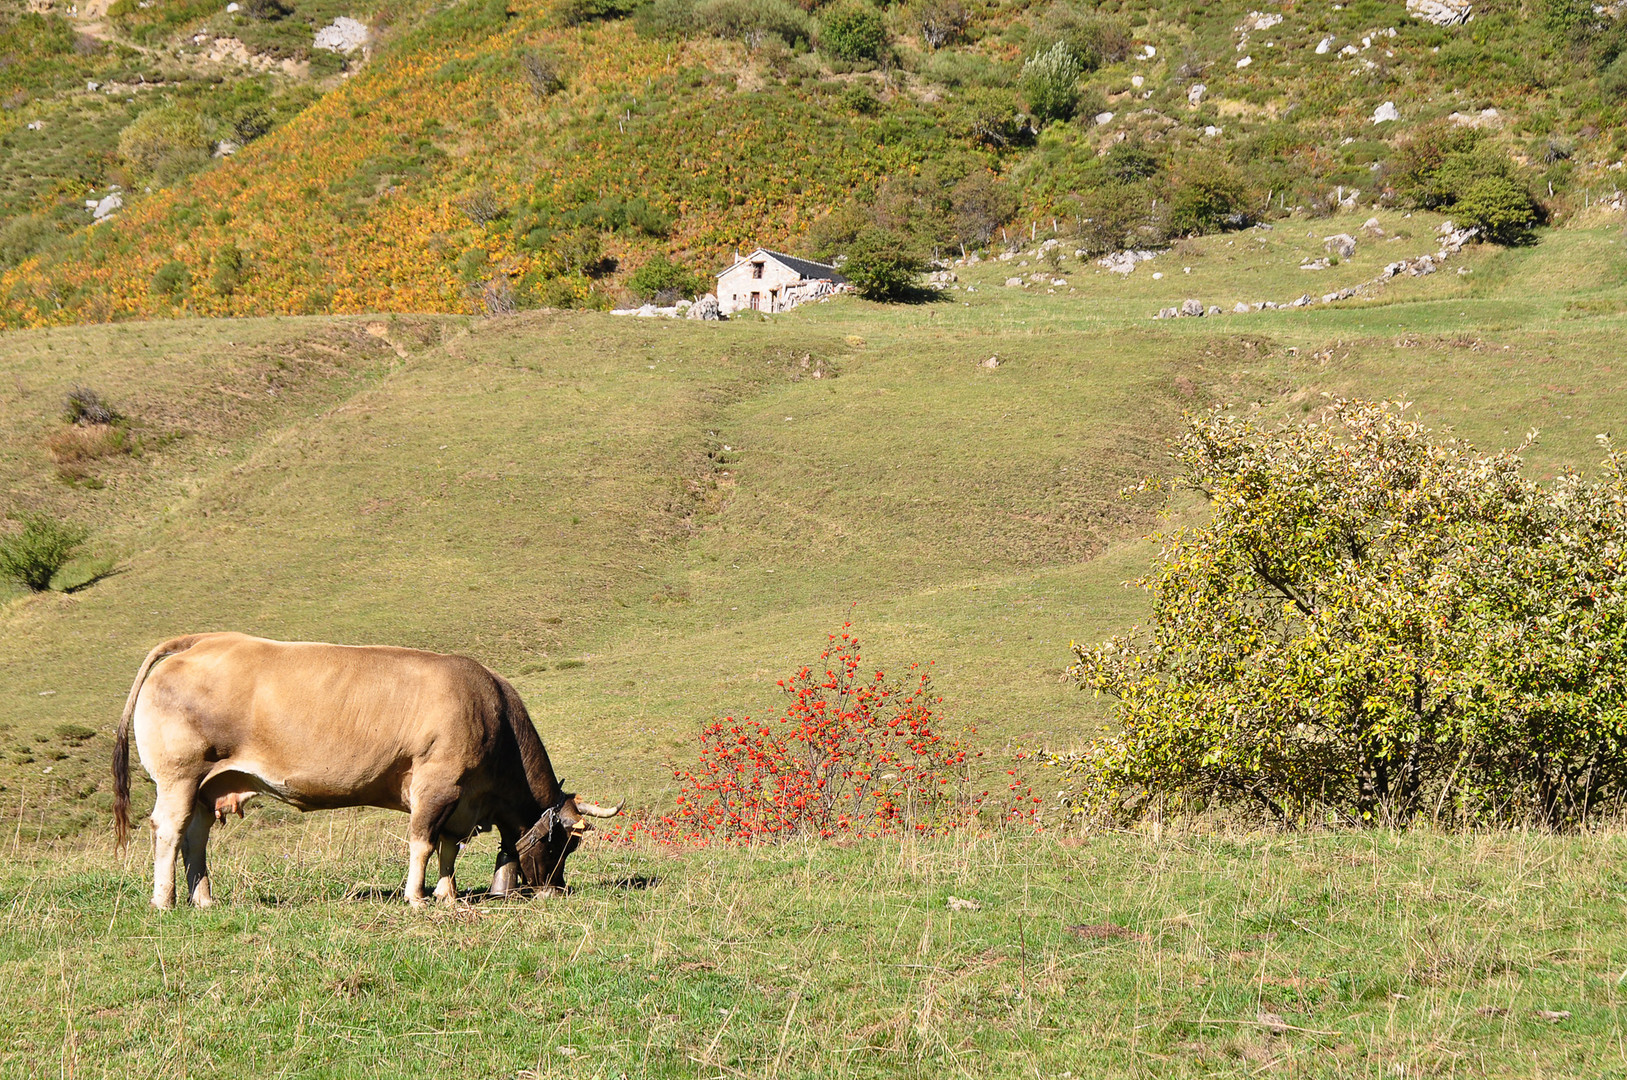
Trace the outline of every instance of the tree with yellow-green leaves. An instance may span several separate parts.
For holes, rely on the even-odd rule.
[[[1082,753],[1052,757],[1070,776],[1069,804],[1080,813],[1131,819],[1157,803],[1170,808],[1241,807],[1286,824],[1534,822],[1557,828],[1578,825],[1627,794],[1627,460],[1605,443],[1605,474],[1593,481],[1570,472],[1545,485],[1524,476],[1519,451],[1485,455],[1456,438],[1438,438],[1397,404],[1336,400],[1319,420],[1274,430],[1220,411],[1192,418],[1176,446],[1173,488],[1200,494],[1210,506],[1206,521],[1170,532],[1144,585],[1154,598],[1150,627],[1094,646],[1077,646],[1072,673],[1082,687],[1117,699],[1111,731]]]

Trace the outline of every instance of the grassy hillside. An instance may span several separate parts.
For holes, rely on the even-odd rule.
[[[1146,565],[1157,504],[1118,500],[1119,488],[1162,468],[1164,444],[1184,410],[1219,402],[1300,418],[1328,393],[1397,397],[1488,448],[1543,428],[1532,469],[1595,465],[1595,437],[1625,414],[1618,364],[1622,236],[1607,228],[1555,232],[1534,249],[1472,251],[1464,273],[1404,280],[1368,303],[1158,323],[1146,315],[1190,295],[1218,303],[1289,293],[1312,275],[1297,266],[1321,241],[1283,229],[1201,240],[1126,279],[1075,263],[1066,271],[1077,284],[1051,293],[1000,286],[1014,262],[971,266],[939,303],[887,308],[848,299],[769,320],[703,324],[564,312],[495,319],[260,319],[52,329],[8,335],[0,352],[4,483],[9,513],[42,510],[94,528],[86,560],[115,560],[115,574],[73,594],[10,595],[0,627],[1,813],[17,815],[19,835],[62,832],[105,820],[107,736],[141,655],[164,636],[218,626],[282,637],[389,642],[472,653],[516,679],[569,781],[653,808],[699,724],[716,715],[774,709],[773,681],[813,656],[828,629],[852,618],[880,668],[932,660],[953,721],[979,725],[986,747],[1072,745],[1089,736],[1100,706],[1062,681],[1069,639],[1098,636],[1136,619],[1142,596],[1120,585]],[[51,456],[66,389],[93,386],[129,416],[132,453],[94,459],[71,484]],[[1392,216],[1385,227],[1432,236],[1433,218]],[[1366,275],[1364,251],[1332,273]],[[88,562],[63,574],[63,586],[89,576]]]
[[[657,0],[644,4],[549,0],[344,8],[373,26],[374,44],[345,58],[309,47],[312,29],[343,11],[329,0],[296,0],[261,18],[176,0],[120,5],[94,31],[65,9],[0,18],[16,48],[42,60],[3,68],[14,103],[0,118],[0,157],[10,180],[0,196],[0,310],[11,327],[192,314],[471,312],[490,306],[601,306],[623,298],[627,275],[657,251],[708,275],[737,247],[765,243],[834,253],[857,222],[902,230],[922,252],[959,250],[1050,225],[1085,247],[1144,246],[1253,217],[1301,222],[1328,214],[1347,195],[1353,210],[1452,203],[1485,177],[1503,178],[1553,220],[1571,220],[1617,186],[1627,85],[1626,33],[1616,15],[1568,0],[1491,0],[1467,27],[1435,28],[1377,0],[1312,13],[1293,5],[1122,3],[1086,4],[923,0],[876,15],[887,40],[861,56],[845,54],[829,25],[843,5],[802,10],[775,0]],[[1082,66],[1062,105],[1049,105],[1026,65],[1061,40]],[[126,208],[92,228],[83,201],[121,185]],[[923,38],[924,19],[954,9],[956,29],[935,49]],[[1394,102],[1401,119],[1375,126],[1375,107]],[[221,43],[239,43],[247,60],[227,58]],[[213,161],[226,141],[242,148]]]

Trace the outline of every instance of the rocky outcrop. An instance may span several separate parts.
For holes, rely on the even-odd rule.
[[[1344,260],[1354,256],[1357,248],[1357,242],[1353,236],[1342,233],[1324,239],[1324,248],[1331,253],[1336,254]]]
[[[1371,122],[1376,125],[1382,123],[1400,121],[1400,114],[1393,101],[1386,101],[1375,109]]]
[[[1471,0],[1407,0],[1406,7],[1409,14],[1413,17],[1437,26],[1450,26],[1461,25],[1473,19]]]
[[[1154,251],[1144,250],[1127,250],[1113,253],[1097,260],[1097,264],[1107,269],[1111,272],[1127,275],[1133,271],[1137,263],[1154,259],[1158,253]]]
[[[340,16],[332,23],[316,31],[312,48],[344,54],[348,54],[365,47],[370,40],[370,31],[367,25],[353,18],[346,16]]]
[[[716,296],[709,293],[696,301],[687,311],[686,318],[708,321],[718,321],[722,319],[720,304]]]

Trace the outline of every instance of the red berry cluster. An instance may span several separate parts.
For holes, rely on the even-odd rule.
[[[975,727],[956,737],[943,735],[928,672],[916,663],[905,680],[889,683],[883,671],[863,668],[859,642],[846,623],[841,632],[831,634],[817,670],[807,666],[778,684],[790,700],[783,714],[771,723],[725,717],[702,728],[697,764],[673,769],[680,788],[674,811],[653,821],[633,824],[620,835],[644,834],[665,842],[701,844],[715,840],[748,841],[801,835],[874,837],[902,832],[941,833],[972,823],[990,798],[988,790],[973,792],[973,775],[984,754],[969,743]],[[1003,820],[1034,822],[1040,801],[1021,780],[1013,780],[1011,802],[999,815]]]

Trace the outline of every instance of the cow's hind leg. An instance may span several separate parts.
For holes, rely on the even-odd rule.
[[[415,785],[408,829],[409,853],[408,874],[404,892],[407,900],[414,908],[425,905],[424,886],[429,858],[436,848],[443,828],[456,807],[461,794],[460,789],[454,785],[436,787]]]
[[[490,892],[491,896],[505,896],[518,887],[520,869],[515,848],[518,836],[499,824],[500,845]]]
[[[214,808],[200,799],[194,802],[190,819],[184,833],[182,844],[182,854],[191,903],[195,906],[206,907],[213,903],[207,863],[207,845],[210,831],[214,821]]]
[[[152,902],[155,907],[165,909],[174,908],[176,889],[176,860],[196,802],[197,781],[171,781],[160,784],[151,818],[154,834],[154,885]]]
[[[458,896],[455,880],[455,862],[459,853],[459,843],[450,836],[443,835],[439,840],[438,849],[439,877],[434,893],[435,898],[447,904],[455,904]]]

